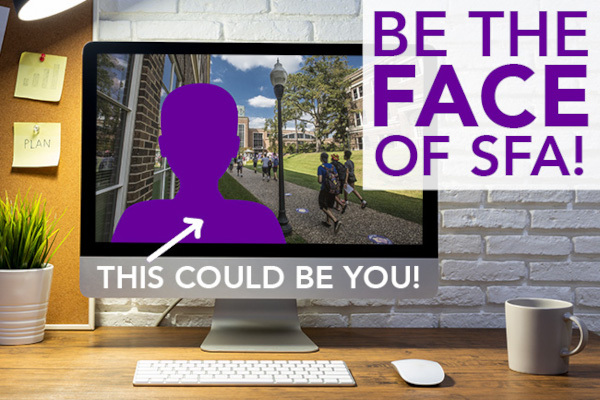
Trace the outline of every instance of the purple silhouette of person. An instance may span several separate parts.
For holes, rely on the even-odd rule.
[[[236,156],[239,148],[239,138],[237,134],[237,109],[235,101],[225,89],[209,84],[193,84],[180,87],[169,94],[163,104],[161,115],[162,135],[158,138],[162,155],[167,158],[173,171],[180,181],[180,188],[173,200],[151,200],[137,203],[126,209],[119,222],[112,238],[112,242],[166,243],[190,226],[183,218],[194,218],[203,220],[200,239],[196,239],[194,233],[187,236],[180,242],[195,243],[286,243],[278,221],[269,207],[250,201],[223,199],[218,187],[218,180],[225,172],[232,158]],[[246,231],[239,228],[246,220],[260,223],[260,235],[248,235]]]

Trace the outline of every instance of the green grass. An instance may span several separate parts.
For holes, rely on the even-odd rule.
[[[219,190],[225,199],[234,200],[243,200],[250,201],[262,204],[254,195],[245,188],[232,176],[228,173],[225,173],[219,181]],[[303,237],[293,232],[291,236],[286,237],[286,242],[291,244],[306,243]]]
[[[381,212],[385,213],[417,223],[422,225],[423,215],[423,204],[421,199],[384,191],[363,191],[362,186],[355,185],[355,187],[367,202],[369,207]],[[317,180],[316,173],[316,169],[314,175],[309,175],[293,171],[288,171],[286,166],[285,175],[285,181],[316,190],[320,190],[320,185]],[[354,203],[354,207],[357,207],[358,198],[351,193],[348,198]]]
[[[234,200],[243,200],[250,201],[262,204],[254,195],[245,188],[232,176],[228,173],[225,173],[219,181],[219,190],[225,199]]]
[[[355,187],[363,197],[368,202],[368,206],[378,211],[382,212],[417,223],[422,224],[423,214],[422,191],[363,191],[362,182],[362,173],[363,169],[362,156],[362,151],[353,152],[352,159],[355,164],[355,173],[357,180]],[[316,190],[320,190],[320,185],[317,180],[316,170],[320,164],[320,153],[302,153],[286,156],[284,159],[285,171],[285,180],[302,186]],[[355,195],[351,194],[348,196],[354,203],[358,201]],[[339,154],[341,159],[344,152],[330,152],[329,155],[334,154]]]

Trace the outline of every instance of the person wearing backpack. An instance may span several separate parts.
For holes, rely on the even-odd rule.
[[[334,166],[337,172],[340,183],[340,193],[342,192],[345,186],[345,183],[347,179],[347,170],[344,164],[340,163],[338,154],[332,154],[331,158],[332,160],[331,164]],[[339,211],[343,214],[345,212],[347,204],[346,200],[341,200],[339,194],[337,194],[335,200],[336,200],[335,209]]]
[[[271,161],[269,157],[268,158],[267,153],[264,153],[262,160],[262,178],[263,182],[266,176],[267,182],[271,181],[270,180],[270,165]]]
[[[244,165],[243,159],[240,155],[237,160],[237,176],[243,177],[243,163]]]
[[[343,187],[344,189],[344,197],[347,205],[348,204],[347,199],[348,195],[348,191],[345,190],[348,184],[352,189],[351,193],[354,193],[361,202],[361,209],[363,209],[367,206],[367,202],[360,194],[355,188],[355,183],[357,180],[354,171],[354,164],[351,159],[352,151],[346,150],[344,154],[345,165],[347,172]]]
[[[328,154],[324,152],[320,156],[321,164],[318,168],[317,172],[318,182],[321,184],[321,188],[318,199],[320,209],[326,214],[326,220],[322,224],[328,227],[331,226],[330,219],[334,224],[334,233],[338,233],[342,222],[335,218],[331,210],[335,202],[335,198],[339,193],[340,186],[337,172],[334,166],[328,162]]]

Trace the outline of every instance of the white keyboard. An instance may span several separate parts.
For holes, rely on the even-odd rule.
[[[314,360],[206,360],[143,360],[138,361],[133,381],[133,386],[228,386],[233,385],[248,386],[355,386],[356,384],[350,371],[344,361]]]

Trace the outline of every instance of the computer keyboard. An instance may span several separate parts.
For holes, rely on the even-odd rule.
[[[168,360],[139,360],[137,365],[133,381],[133,386],[271,386],[355,386],[356,384],[350,371],[344,361],[313,360]]]

